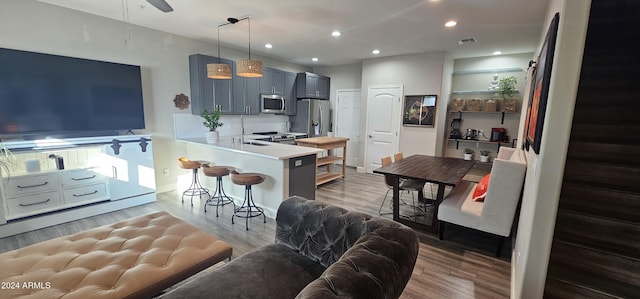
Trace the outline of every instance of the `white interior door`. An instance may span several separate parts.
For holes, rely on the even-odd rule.
[[[337,92],[335,132],[336,136],[351,138],[347,143],[346,165],[354,167],[358,165],[359,156],[358,152],[360,141],[359,135],[360,123],[360,111],[361,93],[360,89],[339,89]],[[342,155],[340,148],[338,155]]]
[[[367,101],[367,119],[365,151],[365,168],[367,173],[371,173],[375,169],[381,167],[381,157],[389,156],[397,152],[399,135],[402,87],[401,85],[394,85],[390,86],[369,87]]]

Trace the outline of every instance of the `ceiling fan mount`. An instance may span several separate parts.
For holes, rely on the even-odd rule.
[[[173,8],[164,0],[146,0],[147,2],[156,8],[163,12],[167,13],[173,11]]]

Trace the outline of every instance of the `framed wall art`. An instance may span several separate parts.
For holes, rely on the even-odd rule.
[[[556,13],[550,25],[539,55],[535,70],[533,74],[531,89],[529,96],[529,103],[527,109],[527,116],[525,124],[525,135],[526,133],[525,146],[527,149],[531,147],[537,155],[540,151],[541,139],[549,90],[550,80],[557,33],[560,14]]]
[[[411,96],[405,96],[403,114],[403,126],[434,127],[435,121],[437,95],[415,95]]]

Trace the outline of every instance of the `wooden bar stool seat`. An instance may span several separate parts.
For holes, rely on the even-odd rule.
[[[191,205],[193,206],[193,197],[195,196],[199,197],[206,194],[208,198],[210,195],[208,189],[203,187],[199,181],[198,170],[203,164],[207,164],[210,162],[191,160],[184,157],[180,157],[177,161],[178,165],[180,168],[192,170],[192,180],[190,186],[183,192],[182,197],[182,201],[184,204],[184,196],[190,196]]]
[[[233,183],[237,185],[245,185],[245,193],[244,200],[241,206],[234,210],[234,214],[232,217],[232,224],[234,224],[234,217],[246,218],[245,219],[246,230],[248,230],[248,219],[262,215],[263,217],[264,223],[266,223],[266,216],[263,209],[255,205],[252,195],[252,186],[264,182],[266,176],[259,173],[239,173],[234,170],[230,171],[230,177]]]
[[[219,207],[229,204],[234,204],[234,212],[236,208],[235,204],[232,199],[228,196],[224,190],[222,182],[222,178],[229,175],[235,168],[230,166],[215,166],[203,165],[202,170],[205,176],[212,177],[216,177],[216,189],[212,196],[210,196],[205,203],[204,208],[204,212],[207,213],[207,205],[216,206],[216,217],[220,216],[219,215]]]

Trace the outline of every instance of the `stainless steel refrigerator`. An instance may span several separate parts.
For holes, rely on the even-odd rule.
[[[327,132],[329,131],[330,121],[330,101],[326,100],[310,99],[301,99],[297,101],[297,109],[296,115],[290,117],[291,127],[292,132],[306,133],[308,137],[327,136]]]

